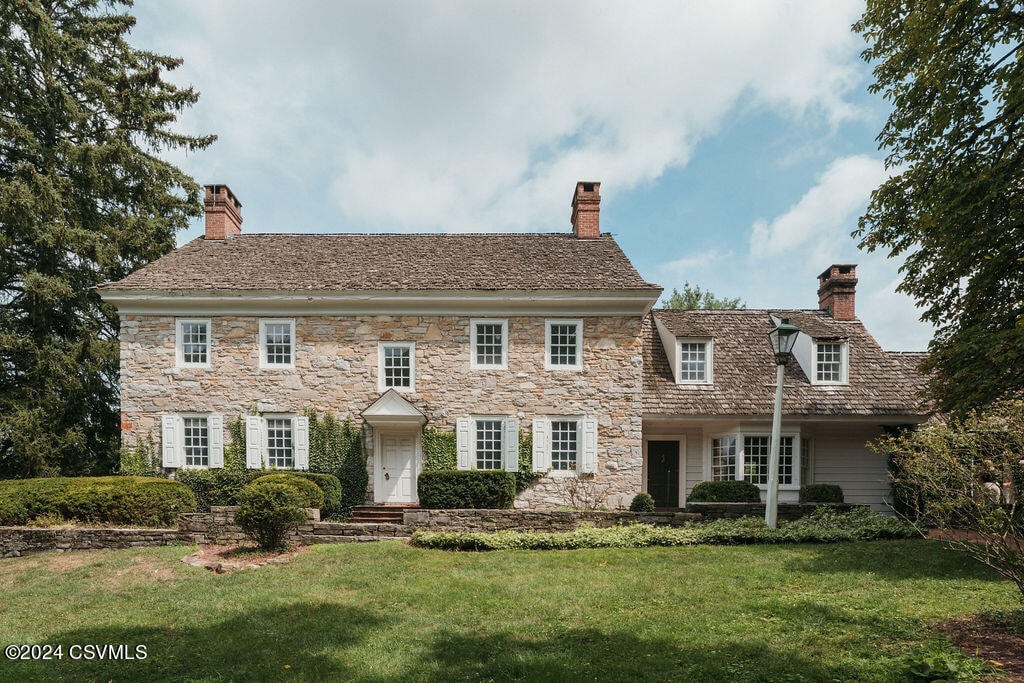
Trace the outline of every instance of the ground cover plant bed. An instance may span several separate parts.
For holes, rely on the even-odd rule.
[[[911,525],[861,507],[843,514],[822,508],[799,520],[781,523],[778,529],[770,529],[761,519],[749,518],[692,523],[679,527],[668,527],[639,524],[605,528],[581,527],[573,531],[561,532],[502,531],[496,532],[443,532],[415,531],[411,543],[418,547],[448,550],[484,551],[493,550],[564,550],[588,548],[636,548],[656,546],[775,544],[784,543],[826,543],[886,539],[906,539],[919,537],[919,532]]]
[[[910,653],[923,649],[966,661],[938,626],[949,619],[965,619],[991,605],[1015,604],[1011,584],[935,540],[830,544],[609,548],[556,552],[453,553],[415,548],[401,542],[318,545],[284,563],[219,575],[180,562],[189,549],[177,547],[44,554],[0,560],[0,585],[6,605],[0,612],[0,639],[9,644],[82,643],[146,645],[145,661],[3,661],[3,680],[93,680],[202,681],[257,680],[449,681],[476,680],[899,681]]]

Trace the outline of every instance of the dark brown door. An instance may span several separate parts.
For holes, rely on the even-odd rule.
[[[647,473],[647,491],[654,499],[656,508],[674,508],[679,507],[679,441],[649,441],[647,450],[648,464]]]

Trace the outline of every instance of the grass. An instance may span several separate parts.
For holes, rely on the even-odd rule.
[[[952,650],[947,641],[928,630],[931,623],[1015,602],[1011,585],[959,554],[944,550],[938,542],[917,540],[820,545],[615,549],[457,553],[416,549],[399,542],[318,546],[284,564],[220,575],[184,565],[178,560],[193,549],[180,547],[42,555],[0,560],[0,639],[4,643],[103,644],[147,645],[146,660],[122,662],[77,661],[0,662],[1,680],[283,680],[428,681],[494,680],[881,681],[897,679],[906,653],[920,646]]]

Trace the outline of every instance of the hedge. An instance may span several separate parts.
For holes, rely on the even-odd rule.
[[[298,491],[300,507],[307,508],[321,509],[324,504],[324,494],[320,487],[312,480],[298,476],[294,472],[271,473],[260,477],[239,493],[239,506],[243,499],[242,493],[251,489],[257,484],[261,486],[270,483],[279,483],[290,487]]]
[[[237,505],[237,495],[244,487],[256,479],[268,473],[264,470],[200,469],[189,469],[179,468],[175,474],[175,479],[189,487],[195,495],[197,503],[197,510],[208,511],[211,505]]]
[[[746,481],[725,480],[723,481],[706,481],[696,484],[687,500],[689,502],[748,502],[761,503],[760,491],[756,485]]]
[[[842,489],[839,485],[831,484],[808,484],[800,487],[799,496],[800,503],[844,503],[844,494]]]
[[[437,509],[498,509],[511,508],[516,493],[516,479],[513,473],[497,470],[464,470],[458,471],[423,472],[418,476],[417,487],[421,507]]]
[[[323,504],[321,508],[321,519],[336,519],[343,515],[343,491],[338,477],[331,474],[301,471],[296,471],[291,473],[294,476],[311,481],[319,487],[323,494]]]
[[[152,527],[174,527],[178,514],[196,511],[196,499],[191,490],[180,482],[154,477],[121,476],[102,477],[54,478],[0,481],[0,525],[22,525],[43,516],[56,516],[68,520],[94,524]]]
[[[246,486],[238,495],[239,505],[235,515],[235,521],[261,548],[272,549],[284,546],[286,535],[307,519],[302,507],[307,507],[309,489],[305,485],[321,492],[311,481],[287,475],[267,475]]]

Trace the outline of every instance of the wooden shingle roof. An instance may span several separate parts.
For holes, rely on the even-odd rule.
[[[790,359],[785,372],[784,414],[794,416],[905,416],[916,421],[931,412],[917,396],[924,379],[916,370],[922,354],[895,354],[884,351],[859,320],[836,321],[823,311],[801,310],[722,310],[680,311],[654,310],[644,322],[644,415],[733,416],[763,416],[772,414],[774,399],[775,361],[767,337],[775,325],[771,317],[788,318],[814,339],[849,341],[849,383],[845,385],[812,385],[796,360]],[[675,337],[713,337],[713,385],[679,385],[674,380],[664,348],[654,322],[655,316]]]
[[[160,290],[165,291],[244,291],[248,290],[333,291],[481,290],[485,291],[598,290],[650,290],[653,294],[661,288],[645,281],[609,234],[593,239],[580,239],[570,234],[523,234],[244,234],[221,240],[196,239],[116,282],[100,285],[100,291]]]

